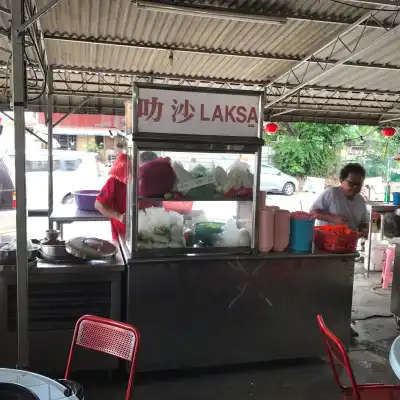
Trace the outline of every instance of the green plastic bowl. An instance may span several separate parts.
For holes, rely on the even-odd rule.
[[[222,233],[222,227],[226,224],[218,222],[205,222],[203,223],[196,223],[195,226],[194,242],[202,241],[206,246],[213,246],[213,235]]]

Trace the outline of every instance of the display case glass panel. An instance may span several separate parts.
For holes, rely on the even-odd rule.
[[[256,158],[254,154],[175,151],[150,151],[135,149],[135,144],[131,141],[127,150],[134,178],[129,180],[128,186],[127,229],[126,244],[136,252],[167,249],[184,252],[223,251],[227,248],[251,248],[253,225],[253,196],[254,174]],[[137,199],[137,210],[135,204]]]

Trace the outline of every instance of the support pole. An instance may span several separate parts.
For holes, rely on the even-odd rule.
[[[51,68],[49,68],[47,74],[48,95],[47,98],[47,118],[48,140],[48,227],[50,230],[53,229],[53,224],[50,219],[51,215],[53,211],[54,202],[53,189],[53,95],[53,72]]]
[[[24,35],[19,36],[17,33],[24,21],[24,13],[23,0],[13,0],[12,3],[12,78],[13,102],[13,108],[15,120],[15,128],[14,132],[15,142],[15,162],[16,200],[17,218],[16,222],[17,234],[17,310],[18,344],[18,359],[17,363],[19,367],[24,368],[28,367],[29,363],[28,288],[28,276],[27,235],[26,185],[25,174],[25,120],[24,116],[25,108],[25,85],[24,44]]]

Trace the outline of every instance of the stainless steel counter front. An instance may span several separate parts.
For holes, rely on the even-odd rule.
[[[129,260],[128,268],[127,320],[138,328],[143,339],[139,356],[138,369],[143,371],[202,367],[316,356],[321,356],[325,353],[316,322],[316,314],[320,313],[345,344],[349,344],[355,254],[340,255],[327,253],[309,254],[283,254],[229,256],[215,255],[168,258],[161,260]]]
[[[38,262],[37,267],[30,268],[28,289],[29,313],[30,367],[37,371],[47,372],[55,374],[62,374],[66,364],[74,326],[78,318],[86,314],[108,317],[117,320],[122,320],[121,309],[122,283],[125,267],[121,252],[114,259],[103,263],[62,263],[58,264],[43,262]],[[0,312],[0,335],[2,339],[0,345],[0,365],[10,367],[15,367],[17,350],[16,319],[17,302],[16,293],[16,274],[15,267],[3,267],[0,271]],[[117,368],[118,364],[117,360],[98,353],[82,351],[77,353],[77,358],[73,364],[74,368],[78,370],[109,369]]]

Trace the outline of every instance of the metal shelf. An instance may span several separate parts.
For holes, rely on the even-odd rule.
[[[200,201],[204,202],[225,201],[246,202],[253,202],[253,198],[243,197],[219,197],[211,199],[201,199],[189,198],[185,198],[175,199],[177,198],[167,199],[163,198],[145,197],[140,196],[139,195],[138,200],[153,201],[172,201],[177,202]]]

